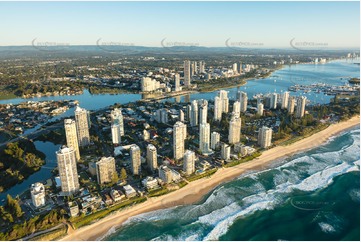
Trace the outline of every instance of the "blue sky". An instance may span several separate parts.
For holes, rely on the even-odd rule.
[[[47,42],[66,43],[72,45],[95,45],[98,39],[104,42],[127,43],[144,46],[161,46],[162,39],[166,38],[167,42],[195,43],[204,46],[225,46],[225,41],[230,38],[232,42],[239,42],[260,43],[265,47],[289,47],[290,40],[324,43],[330,48],[359,47],[360,23],[359,2],[32,2],[0,2],[0,45],[30,45],[35,38],[40,42]]]

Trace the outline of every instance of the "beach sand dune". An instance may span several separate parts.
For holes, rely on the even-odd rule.
[[[197,202],[211,190],[220,184],[231,180],[248,170],[253,169],[259,169],[273,161],[283,157],[313,148],[321,145],[331,137],[343,131],[355,126],[359,126],[360,122],[360,117],[356,116],[347,121],[341,122],[330,126],[326,129],[318,133],[287,146],[279,146],[263,152],[260,157],[246,163],[233,167],[220,169],[210,178],[204,178],[190,183],[181,189],[163,196],[148,199],[146,202],[121,210],[90,225],[72,231],[61,240],[97,240],[106,234],[111,229],[119,226],[130,217],[147,212],[171,207],[179,205],[189,204]]]

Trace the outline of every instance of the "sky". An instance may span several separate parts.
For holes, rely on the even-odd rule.
[[[0,46],[6,46],[25,45],[50,43],[54,45],[91,45],[102,44],[148,46],[157,47],[179,45],[195,45],[211,47],[223,47],[227,45],[252,47],[256,46],[268,48],[285,48],[290,47],[290,41],[320,44],[332,48],[359,48],[360,36],[360,2],[0,2]]]

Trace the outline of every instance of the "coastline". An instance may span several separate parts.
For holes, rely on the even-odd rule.
[[[163,196],[150,198],[145,202],[116,212],[94,223],[76,230],[70,230],[68,235],[62,238],[63,241],[82,240],[96,240],[107,235],[110,229],[114,230],[129,218],[141,214],[152,211],[199,202],[206,194],[219,185],[232,180],[248,170],[261,169],[267,165],[275,161],[288,156],[318,147],[328,141],[330,137],[334,136],[360,125],[360,116],[355,116],[348,120],[334,124],[319,132],[308,137],[286,146],[279,146],[263,152],[261,156],[248,162],[240,164],[234,167],[218,169],[216,173],[212,175],[212,179],[207,178],[203,178],[190,183],[186,186],[178,190]]]

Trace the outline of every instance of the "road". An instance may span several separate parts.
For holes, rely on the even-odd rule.
[[[33,238],[34,237],[50,232],[62,227],[63,226],[69,227],[67,226],[70,226],[65,223],[62,223],[58,225],[49,229],[40,231],[27,236],[20,239],[20,241],[26,241]]]

